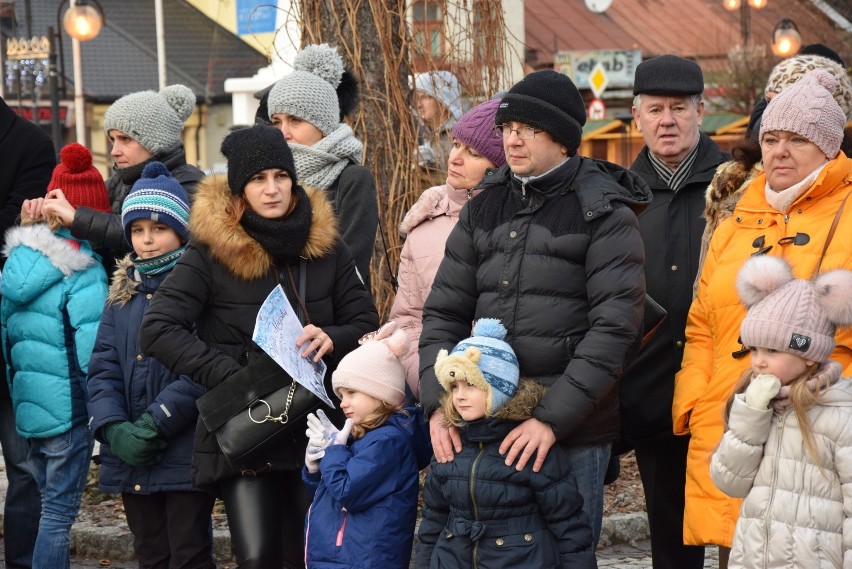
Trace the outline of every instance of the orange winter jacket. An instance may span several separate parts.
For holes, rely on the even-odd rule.
[[[765,174],[761,174],[753,180],[738,203],[732,216],[721,223],[713,235],[695,298],[690,309],[686,330],[687,341],[681,371],[676,375],[673,408],[673,426],[675,434],[691,434],[687,467],[684,543],[690,545],[716,544],[730,547],[740,507],[740,500],[730,498],[717,489],[710,477],[710,458],[722,438],[724,407],[740,375],[750,364],[748,357],[734,359],[731,354],[740,349],[739,337],[740,325],[746,311],[736,292],[735,283],[743,262],[760,249],[768,249],[764,254],[781,256],[791,265],[796,278],[810,279],[816,269],[832,223],[843,199],[852,191],[852,161],[841,152],[822,171],[811,188],[791,205],[786,215],[771,208],[765,200]],[[821,271],[839,268],[852,269],[852,197],[846,204],[821,266]],[[846,328],[837,331],[837,347],[832,358],[840,362],[847,377],[852,371],[852,329]]]

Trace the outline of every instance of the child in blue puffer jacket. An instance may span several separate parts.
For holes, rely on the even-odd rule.
[[[7,230],[3,254],[7,259],[3,273],[0,321],[9,386],[14,408],[17,431],[28,440],[30,447],[28,458],[42,498],[40,522],[32,560],[33,569],[62,569],[70,567],[70,530],[78,512],[87,477],[93,443],[86,419],[86,373],[107,289],[107,279],[100,258],[86,241],[78,240],[54,218],[33,219],[23,212],[21,226]],[[61,162],[54,171],[48,190],[60,189],[71,204],[105,212],[111,211],[108,193],[100,173],[93,167],[91,153],[76,142],[61,149]]]
[[[311,413],[308,418],[308,443],[303,479],[315,495],[306,520],[305,533],[307,569],[356,568],[408,569],[410,562],[419,493],[419,471],[427,466],[431,453],[428,431],[419,408],[402,408],[405,392],[405,371],[400,359],[408,346],[407,334],[390,321],[371,337],[363,337],[361,346],[344,357],[332,375],[332,383],[347,419],[339,432],[320,411],[320,419]]]
[[[186,376],[176,376],[158,361],[144,354],[139,345],[138,332],[144,315],[158,288],[182,254],[188,239],[189,206],[186,192],[160,162],[149,163],[123,202],[121,219],[125,235],[134,252],[119,262],[109,292],[89,367],[90,429],[101,442],[100,490],[121,494],[128,525],[134,537],[134,549],[140,569],[165,567],[187,569],[213,569],[210,523],[214,497],[193,487],[191,480],[191,462],[194,432],[198,414],[195,402],[205,390]]]
[[[521,422],[529,418],[545,390],[537,381],[519,380],[520,372],[517,359],[510,345],[504,341],[506,329],[498,319],[484,318],[474,324],[473,336],[459,343],[449,355],[442,349],[434,366],[437,377],[444,390],[443,409],[445,418],[461,429],[462,449],[450,462],[440,463],[433,459],[424,489],[424,511],[419,530],[416,563],[417,569],[513,569],[524,568],[571,569],[592,569],[597,567],[589,519],[582,510],[583,500],[579,493],[567,451],[557,445],[551,449],[539,472],[534,472],[530,465],[520,471],[508,465],[498,449],[505,436]]]

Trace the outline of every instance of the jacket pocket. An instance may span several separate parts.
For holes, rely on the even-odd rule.
[[[492,567],[496,566],[509,567],[535,567],[539,569],[560,569],[561,564],[552,534],[548,530],[544,529],[521,534],[515,534],[493,538],[485,538],[480,541],[478,550],[479,564],[483,567]]]
[[[342,520],[336,536],[335,546],[342,547],[343,545],[345,534],[348,512],[345,507],[341,509],[343,515]]]

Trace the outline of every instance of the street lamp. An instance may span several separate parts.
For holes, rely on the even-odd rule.
[[[772,50],[775,55],[785,58],[799,52],[802,43],[801,36],[794,21],[788,18],[784,18],[777,23],[773,30],[772,39]]]
[[[757,9],[763,9],[767,4],[769,0],[723,0],[723,5],[725,9],[729,11],[740,10],[741,22],[741,32],[743,40],[743,47],[747,46],[749,38],[750,20],[750,7]]]
[[[71,0],[70,5],[63,18],[63,27],[72,39],[73,64],[74,70],[76,139],[78,143],[86,145],[85,103],[83,91],[82,63],[80,49],[80,42],[88,41],[96,37],[105,23],[104,11],[97,0]],[[57,12],[57,26],[63,7],[69,0],[61,0]]]

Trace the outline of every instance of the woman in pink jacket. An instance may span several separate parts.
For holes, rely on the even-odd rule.
[[[457,222],[459,213],[466,202],[480,191],[476,187],[488,170],[505,165],[505,159],[502,138],[494,133],[495,117],[500,100],[492,99],[473,108],[462,116],[452,129],[453,142],[447,165],[448,173],[446,184],[425,190],[400,224],[400,231],[406,240],[402,250],[398,278],[399,286],[390,315],[409,335],[411,346],[403,360],[407,383],[414,396],[419,399],[419,368],[418,345],[422,327],[422,310],[444,253],[446,239]]]

